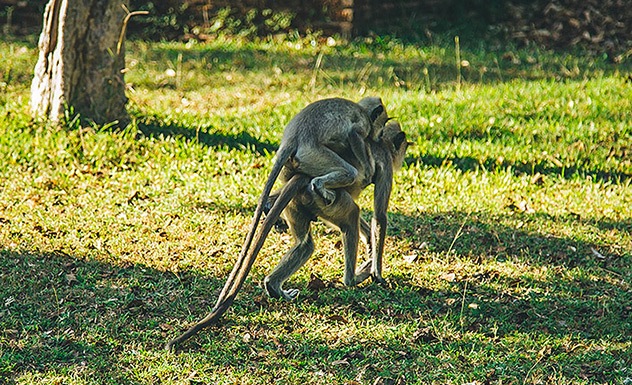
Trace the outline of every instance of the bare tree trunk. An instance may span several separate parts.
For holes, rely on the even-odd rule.
[[[130,0],[50,0],[45,9],[43,27],[39,42],[39,57],[35,68],[31,91],[31,109],[34,115],[47,117],[55,122],[64,116],[64,111],[70,107],[83,118],[100,124],[118,121],[122,126],[129,122],[129,116],[125,108],[127,100],[125,93],[125,85],[122,71],[124,67],[124,47],[119,41],[126,14],[123,5],[127,6]]]

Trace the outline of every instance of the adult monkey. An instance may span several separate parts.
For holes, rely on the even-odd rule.
[[[392,188],[393,174],[401,167],[408,144],[404,133],[397,121],[391,121],[384,127],[381,139],[377,142],[370,140],[368,142],[374,161],[374,170],[369,183],[357,183],[346,188],[336,189],[336,197],[333,204],[328,204],[325,199],[305,189],[299,191],[295,198],[291,200],[282,215],[289,225],[289,231],[293,235],[295,244],[268,276],[264,280],[264,287],[271,297],[291,300],[297,297],[298,290],[282,290],[283,283],[303,265],[312,254],[314,247],[310,231],[310,225],[317,217],[339,229],[342,235],[345,258],[344,285],[354,286],[370,277],[383,284],[382,266],[384,243],[386,233],[388,204]],[[364,188],[375,183],[373,217],[370,225],[360,217],[360,210],[355,201]],[[369,244],[372,257],[356,271],[357,248],[360,236]],[[265,237],[262,230],[263,239],[259,235],[253,251],[255,257]],[[357,167],[362,172],[367,172],[355,159],[342,156]],[[272,200],[280,200],[284,193],[283,188],[278,195],[272,195]],[[272,216],[272,211],[277,205],[276,201],[266,219]],[[280,202],[285,207],[285,201]]]
[[[389,119],[380,97],[366,97],[355,103],[347,99],[337,98],[323,99],[310,104],[298,113],[286,126],[273,166],[257,205],[250,230],[242,247],[240,258],[248,252],[264,209],[276,180],[282,172],[286,175],[291,167],[292,173],[301,173],[312,177],[308,188],[323,198],[327,204],[331,204],[336,197],[332,189],[345,187],[358,183],[368,183],[366,177],[374,173],[374,165],[367,140],[377,141],[380,137],[385,124]],[[359,175],[358,168],[362,169],[363,180],[358,180]],[[347,160],[338,155],[345,153]],[[352,165],[348,159],[354,160]],[[290,178],[284,176],[285,181]]]
[[[247,276],[270,230],[283,212],[295,241],[293,246],[270,275],[265,278],[264,285],[269,295],[279,298],[292,299],[297,296],[298,290],[283,291],[282,284],[306,262],[314,250],[310,229],[311,223],[318,217],[339,228],[342,232],[345,255],[345,284],[354,285],[361,282],[371,276],[376,280],[382,282],[382,261],[386,223],[386,216],[392,185],[393,172],[401,166],[408,143],[398,123],[388,122],[379,141],[367,140],[371,150],[374,172],[370,177],[371,182],[358,181],[354,185],[336,189],[336,199],[331,203],[310,189],[311,177],[301,173],[294,173],[289,165],[283,178],[290,178],[279,192],[271,198],[274,202],[258,233],[252,250],[243,249],[211,313],[184,333],[166,344],[166,349],[173,350],[176,345],[191,337],[200,330],[216,322],[231,305]],[[359,217],[359,209],[354,200],[369,183],[374,183],[374,214],[371,227]],[[371,239],[372,258],[355,271],[358,242],[360,231],[365,239]],[[348,151],[343,156],[365,174],[369,171]]]

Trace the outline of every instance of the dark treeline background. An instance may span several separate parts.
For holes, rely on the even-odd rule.
[[[387,0],[212,0],[169,0],[159,1],[131,0],[130,10],[149,10],[151,15],[137,18],[130,25],[130,32],[134,37],[151,40],[197,39],[206,40],[220,33],[262,36],[292,32],[322,31],[325,35],[339,33],[345,36],[363,36],[373,34],[386,34],[416,41],[431,40],[433,33],[449,31],[457,33],[464,31],[471,36],[480,36],[482,40],[496,37],[522,44],[535,43],[547,48],[566,49],[576,46],[613,57],[626,53],[632,46],[632,7],[627,0]],[[4,34],[20,35],[38,33],[41,27],[41,17],[46,0],[0,0],[0,23]]]

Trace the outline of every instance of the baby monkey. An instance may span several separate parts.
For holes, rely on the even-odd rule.
[[[388,117],[380,97],[365,97],[357,103],[341,98],[324,99],[310,104],[297,114],[286,126],[277,157],[268,181],[273,184],[279,174],[278,170],[290,160],[295,171],[312,177],[310,188],[328,202],[334,201],[335,195],[332,189],[349,186],[355,183],[358,176],[358,169],[339,155],[350,151],[363,168],[371,168],[369,148],[366,144],[366,138],[377,139]]]

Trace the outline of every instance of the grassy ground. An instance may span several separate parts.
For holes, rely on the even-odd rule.
[[[483,45],[473,39],[461,38],[462,78],[458,84],[453,40],[445,37],[431,46],[404,45],[385,38],[348,43],[303,39],[251,43],[225,38],[206,45],[132,42],[127,54],[130,107],[136,121],[123,132],[82,124],[73,119],[58,127],[30,119],[27,108],[29,83],[36,55],[34,42],[0,41],[0,366],[0,383],[40,384],[237,384],[301,383],[316,384],[632,384],[632,90],[629,61],[615,67],[592,57]],[[390,288],[368,285],[350,289],[340,285],[342,253],[337,235],[323,226],[316,226],[317,254],[288,284],[303,290],[296,303],[268,300],[258,285],[291,241],[286,234],[272,234],[225,324],[194,337],[177,356],[161,350],[164,343],[209,310],[237,254],[284,125],[306,103],[329,95],[356,99],[369,94],[380,95],[414,141],[391,201],[386,274]],[[326,283],[322,290],[307,290],[315,275]],[[365,194],[361,205],[370,209],[370,193]]]

